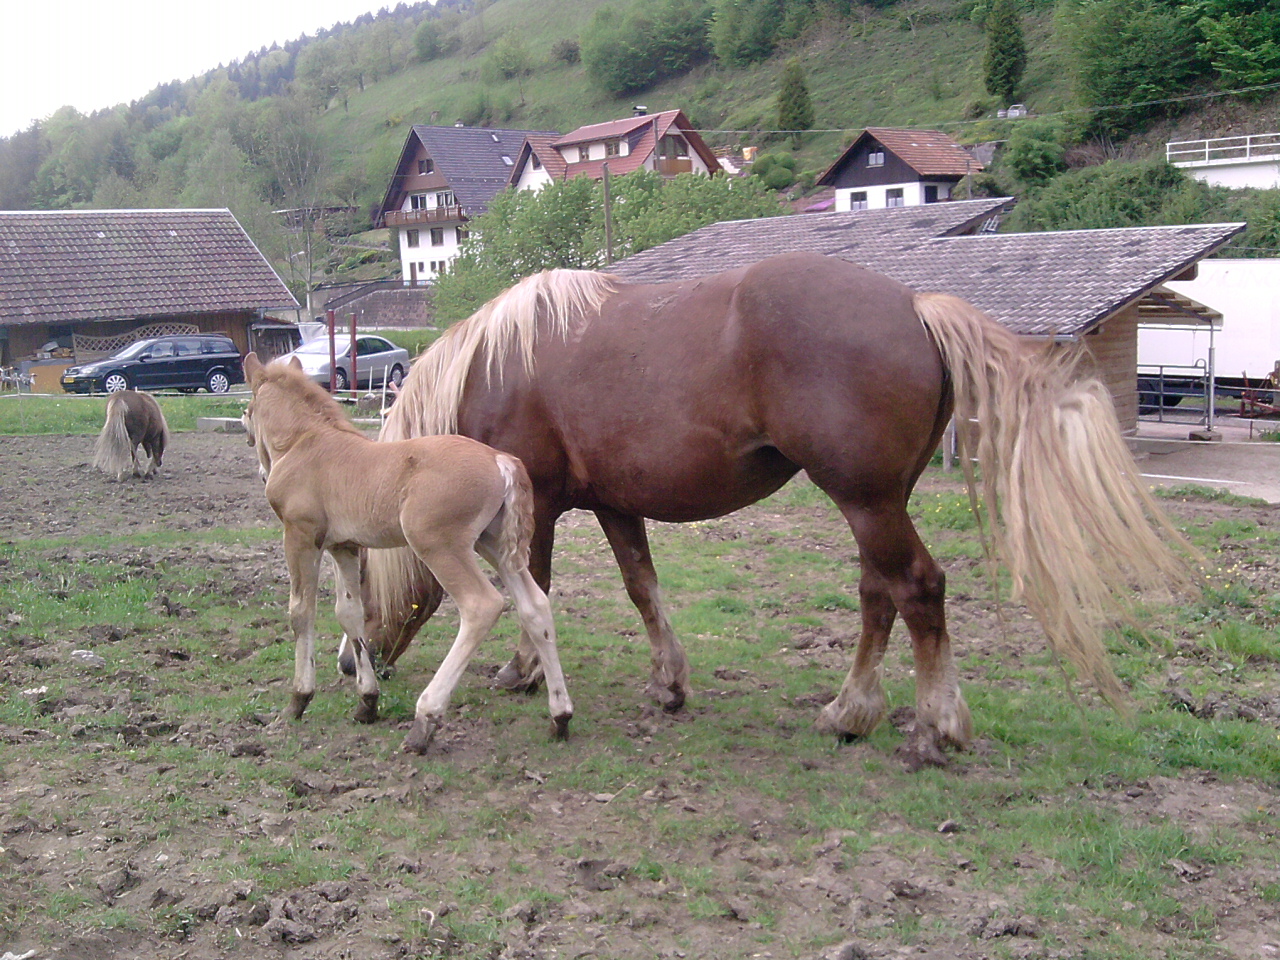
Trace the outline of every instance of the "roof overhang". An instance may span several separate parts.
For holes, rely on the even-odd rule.
[[[1145,326],[1189,326],[1193,327],[1220,326],[1224,317],[1221,312],[1182,294],[1177,293],[1162,285],[1150,291],[1137,305],[1139,324]]]

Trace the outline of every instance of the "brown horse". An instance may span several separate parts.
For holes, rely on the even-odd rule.
[[[134,476],[147,477],[154,475],[162,463],[163,455],[169,440],[169,432],[165,418],[157,401],[149,395],[131,390],[123,390],[109,395],[106,405],[106,416],[104,425],[95,444],[94,466],[103,472],[122,481],[131,468]],[[140,446],[149,460],[145,470],[141,465],[138,451]]]
[[[558,736],[564,736],[573,711],[558,659],[550,604],[528,570],[532,493],[529,477],[517,458],[461,436],[436,436],[387,444],[373,442],[351,424],[336,400],[304,374],[298,361],[265,365],[251,352],[243,364],[253,395],[243,419],[266,482],[266,497],[284,526],[284,544],[290,579],[290,619],[296,640],[294,690],[287,716],[300,720],[314,693],[315,602],[320,563],[324,551],[332,557],[336,573],[337,617],[347,634],[343,645],[352,648],[360,702],[355,719],[369,723],[377,719],[378,681],[363,634],[365,619],[360,586],[360,549],[408,548],[457,603],[461,624],[452,648],[417,702],[414,722],[403,744],[407,751],[423,753],[441,721],[467,662],[499,617],[504,601],[477,564],[476,551],[492,564],[513,597],[523,630],[545,667],[552,716]]]
[[[986,518],[1019,594],[1043,623],[1050,641],[1114,699],[1122,694],[1107,664],[1099,628],[1130,588],[1190,583],[1186,564],[1167,544],[1177,536],[1146,490],[1121,435],[1108,393],[1097,380],[1078,380],[1071,356],[1033,349],[961,299],[920,293],[846,261],[810,254],[788,254],[700,280],[637,286],[594,272],[552,271],[525,279],[449,331],[416,361],[382,430],[383,440],[456,431],[520,456],[534,481],[535,521],[531,568],[541,586],[549,585],[555,521],[569,508],[591,509],[599,519],[652,644],[651,693],[673,710],[686,698],[689,666],[660,601],[644,520],[691,521],[723,515],[766,497],[802,470],[836,503],[859,547],[862,630],[857,652],[839,695],[820,712],[819,727],[847,737],[868,734],[887,711],[880,670],[894,617],[901,615],[912,638],[917,692],[915,726],[903,751],[909,765],[945,763],[944,746],[964,746],[971,738],[971,717],[959,688],[944,616],[944,575],[918,537],[907,512],[908,499],[954,411],[959,424],[979,423],[978,436],[962,438],[979,465]],[[399,550],[371,555],[367,573],[377,613],[369,635],[392,663],[439,601],[429,575]],[[498,680],[514,689],[538,681],[534,649],[524,640]]]

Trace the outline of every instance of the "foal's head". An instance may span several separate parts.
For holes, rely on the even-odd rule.
[[[249,445],[255,447],[258,454],[260,474],[265,481],[270,471],[272,458],[285,452],[305,433],[319,429],[333,429],[358,433],[340,406],[326,390],[306,375],[296,357],[286,362],[274,361],[264,365],[253,352],[245,356],[244,371],[253,395],[242,417]]]

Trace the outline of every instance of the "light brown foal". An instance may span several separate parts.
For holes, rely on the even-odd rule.
[[[572,707],[558,658],[554,624],[548,599],[528,571],[533,499],[530,481],[519,459],[462,436],[435,436],[394,443],[376,443],[353,426],[334,398],[307,377],[297,362],[264,364],[251,352],[243,364],[253,397],[243,418],[250,444],[256,449],[269,503],[284,525],[284,543],[290,578],[290,621],[296,640],[294,690],[286,716],[300,720],[315,691],[315,610],[320,561],[326,551],[333,558],[336,574],[336,615],[354,652],[359,706],[354,718],[365,723],[376,721],[379,684],[364,633],[365,615],[360,586],[360,549],[408,548],[429,569],[458,606],[461,627],[448,654],[417,702],[414,722],[404,742],[405,751],[423,753],[443,719],[452,694],[472,654],[499,618],[504,600],[477,563],[477,552],[494,567],[512,596],[524,633],[533,638],[546,671],[551,713],[557,737],[566,735]]]

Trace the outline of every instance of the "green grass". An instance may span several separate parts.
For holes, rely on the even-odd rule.
[[[1049,656],[1025,643],[1016,657],[966,647],[981,626],[952,625],[981,749],[955,758],[952,769],[904,773],[892,756],[902,736],[886,722],[861,744],[846,746],[812,730],[815,702],[835,693],[857,635],[857,554],[841,519],[809,483],[797,480],[760,506],[751,521],[662,526],[653,533],[660,578],[691,660],[694,694],[683,718],[651,715],[641,689],[649,648],[598,530],[586,524],[563,527],[556,556],[557,626],[578,714],[569,744],[547,738],[544,699],[504,695],[469,673],[456,694],[451,719],[470,745],[410,762],[399,755],[398,729],[456,630],[456,613],[447,604],[384,686],[384,723],[354,730],[350,688],[333,679],[330,642],[338,633],[328,598],[320,610],[322,686],[303,723],[276,737],[255,726],[285,702],[292,665],[283,581],[239,581],[242,559],[278,539],[271,529],[47,539],[0,545],[0,650],[15,693],[0,700],[0,725],[43,734],[27,744],[0,740],[0,784],[38,767],[50,783],[79,768],[134,779],[134,801],[101,827],[112,785],[84,786],[56,812],[65,829],[115,830],[152,856],[161,846],[195,843],[218,853],[191,863],[207,881],[249,878],[259,900],[322,882],[365,876],[409,891],[386,922],[422,955],[487,956],[508,941],[503,912],[525,900],[553,909],[582,892],[563,889],[563,862],[604,855],[629,865],[628,883],[660,888],[662,908],[692,924],[728,923],[725,889],[742,887],[741,901],[762,904],[752,934],[779,956],[813,956],[808,946],[780,944],[790,909],[754,893],[772,863],[804,876],[819,847],[834,837],[844,872],[886,857],[1002,899],[1048,928],[1086,923],[1101,931],[1097,957],[1212,956],[1217,919],[1189,902],[1170,860],[1195,861],[1225,875],[1258,876],[1259,897],[1276,903],[1280,826],[1272,809],[1252,812],[1246,825],[1198,830],[1156,813],[1139,816],[1114,785],[1207,776],[1258,786],[1280,782],[1275,726],[1259,722],[1201,719],[1171,705],[1163,694],[1172,666],[1193,695],[1274,690],[1280,658],[1277,599],[1241,580],[1210,589],[1200,602],[1150,609],[1158,630],[1112,637],[1118,671],[1133,690],[1133,713],[1113,713],[1084,692],[1073,702]],[[67,887],[36,881],[21,907],[0,897],[0,942],[33,923],[190,937],[204,929],[183,905],[133,914],[101,904],[88,861]],[[912,508],[923,536],[940,555],[974,536],[958,484],[934,483]],[[866,935],[902,947],[962,934],[947,919],[906,913]],[[1251,522],[1214,520],[1192,531],[1214,560],[1266,533]],[[884,669],[892,706],[913,700],[910,648],[898,627]],[[254,737],[268,744],[268,756],[239,756],[171,732],[189,722],[227,741]],[[950,589],[987,597],[984,565],[951,550]],[[299,784],[350,779],[374,795],[346,806]],[[253,828],[256,807],[296,824],[281,844]],[[477,661],[499,662],[516,637],[508,615]],[[92,645],[110,662],[89,674],[56,651]],[[11,804],[4,817],[46,817],[38,796]],[[68,720],[58,714],[70,699],[88,696],[99,708]],[[1165,928],[1179,930],[1178,954],[1148,944]],[[139,712],[166,722],[164,735],[137,734]],[[397,869],[401,857],[438,861],[417,875]],[[175,619],[153,602],[161,594],[190,612]],[[430,925],[412,904],[451,909]],[[809,636],[843,642],[845,649],[797,645]],[[92,643],[93,630],[109,625],[121,636]],[[546,812],[549,802],[575,814],[561,821]],[[0,859],[0,885],[18,878]]]

